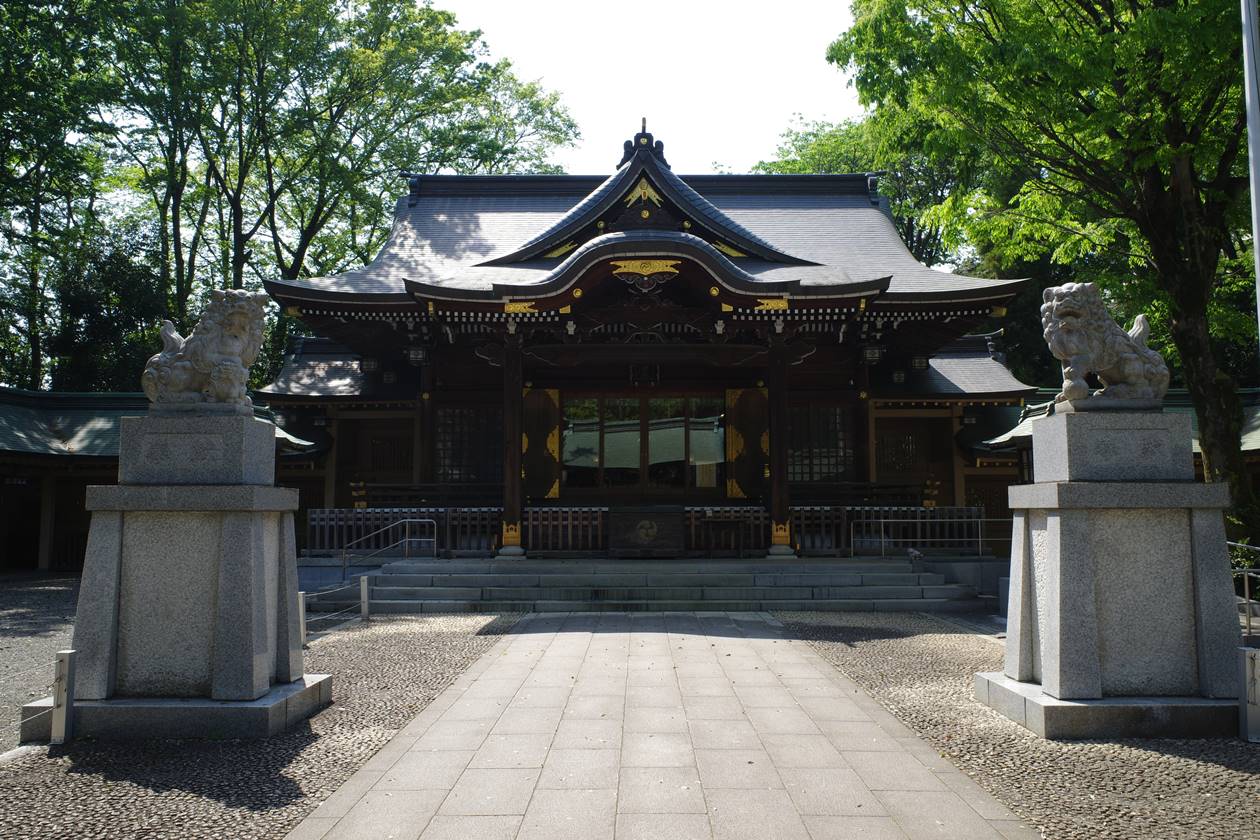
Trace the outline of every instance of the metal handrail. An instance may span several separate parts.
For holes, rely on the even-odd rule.
[[[885,533],[884,526],[891,523],[899,523],[931,526],[964,524],[975,525],[977,534],[973,537],[893,537],[896,541],[907,542],[911,541],[920,542],[928,541],[937,543],[948,542],[968,543],[975,542],[977,556],[982,555],[985,539],[984,523],[1000,522],[1011,526],[1012,518],[1006,517],[955,517],[953,518],[901,518],[857,519],[850,522],[850,533],[849,538],[850,556],[856,556],[856,534],[859,527],[867,528],[878,523],[879,529],[880,555],[885,556],[888,537]]]
[[[1260,579],[1260,570],[1254,569],[1231,569],[1232,575],[1241,575],[1243,580],[1243,605],[1245,620],[1245,629],[1248,636],[1252,635],[1252,608],[1251,587],[1250,583],[1252,578]],[[1255,552],[1260,552],[1260,547],[1242,543],[1226,541],[1227,548],[1240,548]]]
[[[436,555],[437,539],[437,523],[435,519],[427,518],[404,518],[396,521],[344,544],[341,549],[342,581],[346,580],[348,571],[349,549],[355,545],[393,529],[401,525],[406,527],[403,538],[391,544],[363,555],[355,554],[357,559],[366,559],[402,545],[404,546],[404,556],[410,559],[410,546],[412,542],[432,542]],[[432,536],[428,537],[411,537],[411,527],[414,523],[429,526]]]

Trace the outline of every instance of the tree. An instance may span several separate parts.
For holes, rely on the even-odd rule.
[[[833,124],[822,122],[807,123],[785,131],[775,160],[758,162],[753,171],[784,174],[816,174],[880,172],[879,189],[888,199],[898,232],[916,258],[926,265],[957,262],[960,253],[945,246],[941,222],[933,217],[931,211],[956,193],[973,190],[984,172],[973,149],[959,147],[921,116],[907,110],[889,107],[860,119]]]
[[[158,327],[164,315],[167,303],[159,272],[152,267],[158,262],[157,249],[149,236],[138,232],[127,232],[115,241],[102,237],[94,240],[80,263],[62,279],[57,288],[58,328],[48,346],[55,357],[51,378],[53,390],[86,391],[138,391],[140,374],[147,360],[160,345]]]
[[[54,2],[0,4],[0,102],[0,299],[7,350],[0,379],[34,389],[42,388],[47,372],[46,345],[51,319],[48,273],[74,246],[83,212],[92,215],[90,193],[99,169],[99,149],[94,140],[109,130],[93,118],[96,102],[108,95],[108,82],[101,71],[95,35],[102,8],[91,0],[62,0]],[[17,345],[23,350],[20,355],[10,351]]]
[[[829,47],[828,59],[852,70],[861,101],[878,109],[888,106],[934,115],[941,130],[961,133],[1008,171],[1030,173],[1010,203],[970,209],[1004,218],[1014,233],[1054,238],[1059,260],[1104,252],[1121,253],[1167,309],[1169,329],[1198,418],[1206,478],[1229,481],[1236,511],[1251,534],[1260,533],[1260,516],[1239,449],[1243,415],[1234,384],[1215,354],[1209,315],[1224,256],[1233,250],[1231,234],[1245,208],[1246,175],[1241,144],[1245,126],[1237,5],[1221,0],[1136,0],[1121,6],[1105,0],[988,0],[958,4],[921,0],[854,0],[855,24]]]

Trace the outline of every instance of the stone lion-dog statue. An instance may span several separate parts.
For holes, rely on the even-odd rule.
[[[1161,356],[1146,346],[1149,324],[1145,315],[1139,314],[1128,332],[1116,323],[1104,307],[1101,295],[1094,283],[1068,283],[1045,289],[1041,308],[1043,335],[1053,356],[1062,362],[1063,385],[1054,402],[1079,401],[1092,398],[1085,377],[1094,372],[1105,386],[1091,394],[1093,398],[1159,404],[1168,389],[1169,371]]]
[[[141,377],[143,391],[155,406],[164,409],[229,409],[241,413],[252,413],[252,401],[247,393],[248,372],[260,352],[263,339],[264,306],[268,299],[267,294],[236,290],[212,290],[210,302],[191,334],[185,338],[178,333],[170,320],[164,320],[161,327],[163,350],[150,358]]]

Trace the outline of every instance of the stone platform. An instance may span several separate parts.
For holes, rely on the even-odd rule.
[[[1133,738],[1188,738],[1232,737],[1238,733],[1238,702],[1228,698],[1177,697],[1115,697],[1086,700],[1061,700],[1044,693],[1040,685],[1015,681],[999,671],[975,674],[975,698],[1043,738],[1054,740]]]
[[[259,699],[247,701],[220,701],[198,698],[120,698],[74,702],[74,737],[120,739],[257,739],[275,735],[300,722],[331,703],[332,679],[330,675],[307,674],[291,683],[277,685]],[[53,707],[50,696],[23,706],[20,741],[48,741],[51,716],[43,713]]]

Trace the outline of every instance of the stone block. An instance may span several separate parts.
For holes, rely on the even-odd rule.
[[[1056,413],[1037,421],[1033,441],[1034,476],[1037,482],[1099,481],[1190,481],[1194,479],[1190,418],[1185,414],[1165,414],[1160,412],[1094,411],[1081,413]]]
[[[1238,663],[1234,652],[1241,638],[1222,516],[1217,511],[1191,510],[1190,514],[1192,590],[1196,640],[1199,653],[1199,693],[1206,697],[1228,698],[1237,696]]]
[[[977,683],[986,682],[984,691],[977,690],[977,699],[1042,737],[1053,740],[1140,738],[1190,738],[1231,737],[1237,733],[1239,708],[1236,700],[1206,698],[1194,696],[1170,697],[1118,697],[1087,700],[1061,700],[1045,694],[1037,684],[1014,681],[999,672],[977,674]],[[1016,708],[1023,708],[1022,720],[1009,712]]]
[[[217,560],[221,550],[220,513],[136,512],[123,514],[122,558],[117,633],[117,696],[180,697],[209,696],[211,677],[210,664],[219,582]],[[96,668],[96,661],[85,655],[82,660]]]
[[[331,675],[309,674],[293,682],[277,685],[260,698],[244,702],[225,702],[202,698],[124,698],[78,701],[74,706],[76,736],[116,740],[169,739],[256,739],[278,734],[331,703]],[[23,706],[23,715],[22,741],[47,741],[49,715],[35,718],[40,710],[51,707],[51,697]]]
[[[1168,508],[1224,509],[1230,505],[1228,486],[1222,483],[1202,484],[1194,482],[1098,482],[1038,483],[1012,486],[1007,490],[1011,509],[1041,509],[1045,510],[1098,508],[1115,509]]]
[[[119,483],[125,485],[269,485],[274,484],[275,424],[252,416],[172,414],[122,417],[119,462]]]
[[[298,493],[297,489],[254,485],[232,486],[219,485],[151,486],[92,485],[87,488],[85,508],[90,511],[275,511],[292,511],[298,509]]]
[[[112,695],[115,687],[115,656],[117,637],[123,525],[120,511],[94,513],[91,522],[80,589],[72,645],[77,652],[75,693],[78,699],[103,699]]]

